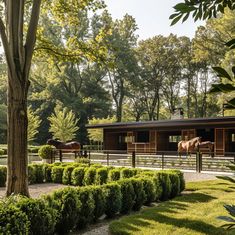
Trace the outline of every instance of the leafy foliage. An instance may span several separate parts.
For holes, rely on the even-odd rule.
[[[122,205],[122,201],[121,186],[116,183],[111,183],[103,186],[105,193],[106,203],[106,207],[105,214],[109,217],[113,217],[119,212],[120,212]]]
[[[56,106],[54,110],[54,114],[51,115],[48,119],[50,122],[50,127],[49,131],[52,133],[55,138],[57,138],[63,142],[65,142],[74,139],[76,131],[80,128],[77,127],[78,119],[76,119],[74,113],[66,108],[61,109],[59,106]]]
[[[39,127],[41,123],[41,121],[38,115],[36,115],[36,114],[32,109],[32,107],[29,107],[28,110],[28,142],[30,142],[34,140],[39,131],[38,130]]]
[[[51,159],[53,155],[54,151],[54,148],[50,145],[44,145],[40,147],[38,151],[39,158],[40,157],[43,159]]]

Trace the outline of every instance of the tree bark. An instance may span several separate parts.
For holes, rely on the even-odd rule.
[[[28,163],[27,150],[27,127],[28,123],[27,114],[27,91],[22,91],[21,87],[19,87],[15,84],[11,84],[10,80],[18,78],[11,78],[11,75],[9,73],[8,103],[8,165],[7,186],[7,190],[6,195],[9,196],[12,194],[19,194],[29,196],[28,185],[28,174],[27,167]]]

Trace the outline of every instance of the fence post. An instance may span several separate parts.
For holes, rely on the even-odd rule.
[[[62,156],[63,158],[62,150],[59,150],[59,159],[61,163],[62,161]]]
[[[164,153],[162,153],[162,171],[164,168]]]
[[[107,151],[107,166],[109,166],[109,153]]]
[[[202,154],[199,152],[197,152],[196,155],[196,172],[201,173],[202,169]]]
[[[90,167],[91,161],[91,154],[89,149],[88,153],[89,165]]]
[[[135,168],[136,164],[136,154],[134,150],[132,153],[132,167]]]

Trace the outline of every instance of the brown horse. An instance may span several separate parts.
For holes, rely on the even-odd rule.
[[[205,142],[196,143],[196,144],[195,148],[196,147],[198,151],[203,152],[203,151],[208,152],[210,153],[211,157],[214,157],[214,152],[213,154],[214,148],[214,143],[210,141],[203,141]]]
[[[196,137],[188,141],[180,141],[178,144],[178,154],[181,158],[181,153],[184,152],[186,152],[188,157],[188,154],[192,155],[191,154],[191,153],[194,149],[195,151],[196,146],[198,146],[198,145],[201,141],[201,137]]]
[[[48,139],[47,142],[47,144],[52,145],[57,149],[64,149],[68,150],[70,149],[78,151],[81,149],[81,146],[79,142],[74,141],[66,143],[56,140],[52,139]]]

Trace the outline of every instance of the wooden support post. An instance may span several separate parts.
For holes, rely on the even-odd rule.
[[[107,153],[107,166],[109,166],[109,153]]]
[[[136,164],[136,154],[134,150],[132,153],[132,167],[135,168]]]
[[[91,155],[90,150],[88,153],[89,165],[90,167],[91,161]]]
[[[197,152],[196,157],[196,172],[201,173],[202,169],[202,154],[199,152]]]
[[[164,168],[164,153],[162,153],[162,171]]]
[[[76,150],[74,151],[75,155],[75,159],[77,159],[77,151]]]
[[[62,150],[59,150],[59,158],[60,162],[62,162],[63,154],[62,155]]]

